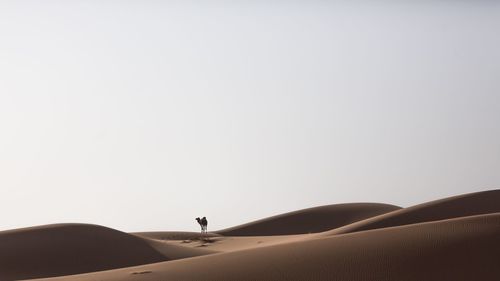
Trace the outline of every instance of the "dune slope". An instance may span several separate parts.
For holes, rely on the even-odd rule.
[[[305,280],[353,281],[384,280],[393,281],[475,280],[490,281],[497,280],[500,275],[498,260],[500,253],[500,213],[496,213],[388,228],[312,239],[273,246],[186,259],[108,271],[57,278],[45,279],[43,281],[89,281],[93,280],[112,281],[124,281],[128,280],[143,281],[172,280],[183,281],[268,280],[284,281]]]
[[[0,232],[0,280],[5,281],[83,273],[157,262],[169,260],[165,256],[141,238],[101,226],[80,224],[59,224],[13,230]]]
[[[286,235],[312,233],[320,232],[346,225],[361,220],[400,209],[400,207],[386,204],[370,203],[352,203],[348,204],[337,204],[305,209],[287,213],[263,219],[222,230],[214,232],[226,236],[253,236],[276,235]]]
[[[500,212],[500,190],[491,190],[488,191],[466,194],[429,202],[398,210],[360,221],[320,234],[323,235],[333,235],[373,229],[390,227],[425,222],[441,220],[460,217]]]

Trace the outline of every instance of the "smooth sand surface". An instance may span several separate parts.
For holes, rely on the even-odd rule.
[[[500,280],[500,189],[448,198],[402,209],[391,205],[362,203],[325,206],[292,212],[221,231],[202,237],[196,232],[146,232],[129,234],[98,226],[71,224],[47,226],[0,232],[0,280],[15,280],[45,277],[44,281],[102,281],[233,280],[449,280]],[[289,222],[304,226],[285,227]],[[321,222],[320,226],[311,228],[312,222]],[[227,235],[230,230],[236,235]],[[334,226],[325,230],[326,225]]]

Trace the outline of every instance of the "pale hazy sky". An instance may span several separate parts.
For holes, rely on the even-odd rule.
[[[194,217],[206,215],[213,230],[292,210],[326,204],[349,202],[382,202],[405,206],[452,195],[500,187],[500,1],[96,1],[12,1],[0,1],[0,230],[56,222],[83,222],[100,224],[126,231],[155,230],[198,230]]]

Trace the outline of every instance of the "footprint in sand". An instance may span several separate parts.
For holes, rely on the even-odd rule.
[[[145,274],[152,273],[152,271],[136,271],[138,272],[133,272],[130,274],[134,275],[141,274]]]

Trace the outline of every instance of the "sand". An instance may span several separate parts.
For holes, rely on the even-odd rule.
[[[39,278],[44,281],[66,280],[71,281],[111,281],[224,280],[421,280],[500,280],[500,189],[453,197],[405,208],[382,204],[364,203],[332,205],[301,210],[249,223],[212,233],[203,238],[196,232],[158,232],[126,233],[100,226],[77,224],[54,225],[0,232],[0,280],[19,280]],[[292,221],[295,226],[288,226]]]

